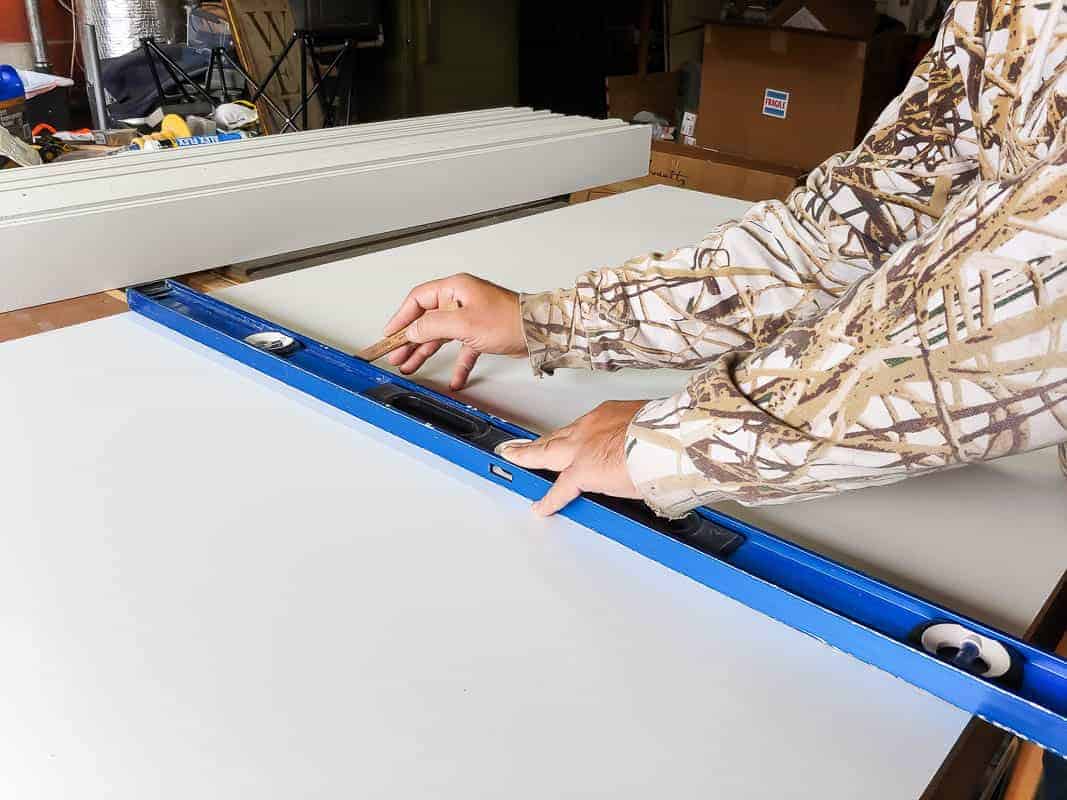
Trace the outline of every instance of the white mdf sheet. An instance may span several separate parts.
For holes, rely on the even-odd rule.
[[[156,196],[137,202],[114,203],[98,209],[44,211],[16,221],[0,223],[0,248],[6,255],[0,266],[0,312],[184,273],[407,228],[525,203],[647,173],[650,132],[646,126],[620,126],[478,146],[460,146],[449,152],[419,152],[344,168],[300,172],[272,180],[240,182]]]
[[[478,111],[410,118],[376,123],[366,123],[252,138],[229,143],[224,148],[198,147],[130,154],[128,158],[91,159],[28,167],[20,174],[4,171],[0,173],[0,186],[10,183],[62,181],[89,173],[120,172],[144,167],[152,169],[175,160],[196,161],[212,161],[264,149],[288,150],[371,137],[422,133],[449,128],[478,127],[510,119],[536,119],[561,116],[546,110],[534,111],[527,107],[505,107]]]
[[[1024,632],[1063,573],[1067,558],[1067,488],[1051,449],[982,465],[807,503],[751,509],[724,503],[723,510],[920,594],[1018,634]],[[742,214],[748,203],[674,188],[652,187],[485,228],[346,260],[224,290],[219,297],[351,352],[377,339],[384,322],[413,283],[461,271],[472,272],[516,289],[539,290],[569,285],[585,269],[618,264],[641,253],[695,243],[719,221]],[[604,400],[663,397],[679,390],[689,376],[671,371],[584,372],[564,370],[537,382],[525,361],[483,357],[462,399],[540,432],[564,425]],[[416,378],[446,392],[453,348],[438,354]]]
[[[0,580],[4,651],[0,663],[0,796],[31,800],[212,800],[558,798],[916,798],[966,722],[965,714],[883,673],[760,615],[565,519],[535,520],[526,501],[135,316],[128,314],[0,345],[0,486],[3,493]]]

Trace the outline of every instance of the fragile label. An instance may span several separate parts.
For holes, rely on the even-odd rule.
[[[781,90],[765,89],[762,112],[765,115],[783,119],[786,118],[789,100],[789,93]]]
[[[684,137],[692,137],[694,136],[697,114],[693,112],[684,112],[682,118],[680,132]]]

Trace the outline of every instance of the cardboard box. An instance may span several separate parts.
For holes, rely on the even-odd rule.
[[[774,27],[811,30],[831,33],[852,38],[865,40],[872,36],[877,23],[877,12],[873,0],[783,0],[768,17],[768,25]]]
[[[754,201],[773,199],[784,200],[797,185],[802,174],[800,170],[732,156],[707,149],[657,141],[652,142],[649,176],[572,193],[570,203],[578,203],[655,184],[677,186],[720,195]]]
[[[851,149],[856,142],[867,49],[866,42],[822,33],[751,26],[715,24],[706,26],[699,115],[696,127],[696,144],[738,157],[809,170],[834,153]]]
[[[607,116],[622,119],[628,122],[640,111],[650,111],[664,118],[673,125],[676,117],[681,75],[680,71],[652,73],[643,76],[637,75],[610,76],[606,78]]]
[[[756,201],[771,199],[785,199],[798,183],[803,174],[802,170],[739,157],[709,149],[664,142],[653,142],[650,164],[650,175],[670,184],[735,198]]]
[[[665,185],[669,182],[652,175],[639,178],[617,182],[574,192],[569,196],[569,204],[576,204],[627,192],[655,185]]]

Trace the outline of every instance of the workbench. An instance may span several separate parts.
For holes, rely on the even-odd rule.
[[[0,345],[0,478],[5,500],[0,588],[6,620],[0,794],[34,798],[538,797],[915,798],[922,793],[969,721],[966,713],[757,613],[563,518],[535,520],[524,500],[138,317],[124,314]],[[799,505],[725,511],[1017,634],[1025,631],[1060,578],[1067,557],[1067,493],[1050,450]],[[372,342],[408,287],[429,278],[464,270],[525,291],[569,284],[580,271],[694,241],[748,204],[676,189],[652,188],[226,289],[219,297],[350,352]],[[523,361],[483,358],[463,399],[537,431],[563,425],[603,400],[665,396],[687,376],[664,371],[597,374],[567,371],[536,381]],[[442,390],[451,364],[439,355],[418,379]]]

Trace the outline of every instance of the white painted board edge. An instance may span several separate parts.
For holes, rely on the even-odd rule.
[[[624,126],[549,140],[539,139],[445,156],[430,156],[326,175],[313,174],[219,193],[208,190],[197,196],[126,204],[103,212],[45,218],[0,228],[0,312],[7,311],[208,268],[489,211],[647,174],[651,132],[646,126]]]
[[[0,227],[40,214],[53,216],[63,211],[104,210],[134,202],[150,201],[154,198],[207,191],[224,191],[244,185],[350,168],[363,164],[374,164],[438,153],[442,154],[581,133],[597,133],[626,127],[582,118],[558,117],[546,119],[521,119],[483,127],[372,139],[293,149],[272,149],[213,160],[178,160],[154,169],[139,168],[132,161],[128,170],[68,178],[64,180],[11,187],[0,193]]]
[[[542,112],[514,111],[479,115],[475,118],[450,119],[418,124],[375,125],[355,126],[343,129],[343,133],[330,136],[299,138],[295,135],[281,135],[248,139],[217,145],[125,154],[53,165],[54,169],[39,169],[7,170],[0,173],[0,195],[16,190],[35,189],[60,184],[66,185],[78,180],[121,176],[229,161],[237,161],[261,154],[278,154],[334,148],[360,142],[398,139],[467,130],[473,131],[516,122],[536,123],[552,120],[590,121],[582,118]]]

